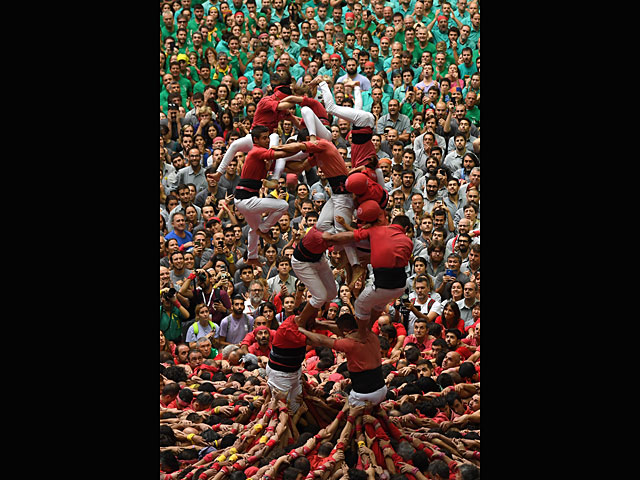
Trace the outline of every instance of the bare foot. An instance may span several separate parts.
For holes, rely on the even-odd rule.
[[[262,182],[263,186],[269,189],[274,189],[278,187],[278,183],[277,180],[271,179],[263,179]]]

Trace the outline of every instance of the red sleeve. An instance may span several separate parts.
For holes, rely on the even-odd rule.
[[[245,345],[249,346],[254,343],[255,337],[255,336],[252,330],[251,332],[248,332],[241,342],[240,345]]]
[[[321,142],[316,143],[309,141],[304,141],[306,142],[302,142],[306,145],[306,151],[309,153],[315,153],[323,151],[325,149],[322,144]]]
[[[355,242],[363,240],[369,238],[369,229],[356,229],[358,230],[354,230],[354,240]]]

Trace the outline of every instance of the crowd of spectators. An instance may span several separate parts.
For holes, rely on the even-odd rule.
[[[480,1],[406,0],[178,0],[160,2],[160,463],[161,478],[272,479],[476,479],[480,474]],[[266,364],[276,331],[285,319],[300,312],[311,293],[295,276],[290,263],[296,245],[314,223],[332,191],[320,168],[314,167],[299,174],[283,174],[274,190],[263,187],[259,195],[285,199],[290,206],[271,230],[273,244],[260,238],[259,257],[263,265],[246,264],[248,224],[233,202],[246,152],[237,153],[218,182],[214,175],[230,143],[250,132],[258,101],[273,92],[269,76],[288,69],[299,94],[309,93],[308,84],[319,75],[324,76],[338,105],[354,107],[352,80],[360,83],[363,109],[377,118],[373,139],[388,196],[387,221],[404,214],[412,221],[413,252],[408,267],[405,293],[390,303],[372,327],[380,342],[388,398],[379,405],[357,409],[347,403],[350,384],[344,353],[309,344],[303,365],[302,407],[294,413],[267,389]],[[355,300],[372,278],[371,268],[349,289],[344,251],[330,248],[326,254],[333,268],[338,295],[318,312],[323,334],[336,335],[329,327],[343,313],[354,313]],[[350,123],[329,115],[332,140],[351,170]],[[292,120],[283,120],[277,129],[281,145],[296,139],[298,129]],[[290,113],[300,118],[299,104]]]

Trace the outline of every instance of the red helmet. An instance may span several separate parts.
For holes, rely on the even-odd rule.
[[[368,187],[368,176],[362,173],[354,173],[347,178],[345,186],[348,191],[357,195],[362,195],[367,191]]]

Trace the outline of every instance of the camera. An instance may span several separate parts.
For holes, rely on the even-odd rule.
[[[170,287],[168,291],[163,293],[163,298],[167,300],[171,299],[176,293],[176,289],[172,287]]]
[[[455,277],[457,276],[454,270],[450,269],[446,269],[444,274],[450,276]]]
[[[197,277],[197,279],[198,283],[203,284],[205,284],[207,280],[208,276],[205,272],[200,272]]]

